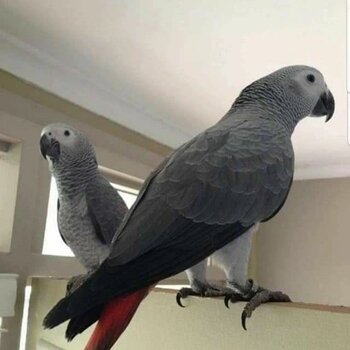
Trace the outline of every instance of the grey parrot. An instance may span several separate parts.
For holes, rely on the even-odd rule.
[[[94,148],[86,136],[80,131],[68,125],[62,124],[50,124],[42,130],[40,141],[40,147],[43,157],[47,159],[51,173],[55,179],[58,192],[57,215],[58,228],[63,241],[70,247],[76,257],[89,273],[97,269],[101,262],[108,256],[110,244],[116,231],[127,211],[126,205],[117,191],[99,171]],[[81,278],[74,277],[68,285],[68,290],[79,281],[82,282]]]
[[[332,95],[319,71],[309,66],[289,66],[276,71],[254,82],[243,90],[225,116],[217,123],[192,139],[173,152],[147,179],[136,200],[114,237],[109,255],[96,271],[73,293],[59,301],[44,319],[44,327],[52,328],[69,319],[66,335],[69,340],[95,322],[99,320],[85,350],[110,349],[126,327],[140,303],[154,284],[163,279],[190,268],[220,249],[242,237],[258,223],[272,218],[284,204],[292,182],[294,169],[294,155],[291,136],[297,123],[307,116],[327,116],[326,121],[333,116],[335,104]],[[254,298],[258,295],[264,296],[259,300],[265,302],[276,299],[276,295],[261,288],[247,291],[245,283],[235,287],[255,305]],[[104,306],[102,313],[95,312]]]

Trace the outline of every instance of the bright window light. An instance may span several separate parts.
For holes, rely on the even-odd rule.
[[[51,180],[49,198],[45,230],[44,239],[43,249],[42,253],[45,255],[66,256],[74,256],[73,252],[70,249],[63,241],[60,235],[57,224],[57,206],[58,194],[55,180],[52,176]]]
[[[112,183],[111,183],[113,187],[117,189],[121,197],[122,197],[126,204],[129,210],[137,198],[138,192],[137,190],[126,187],[118,184]]]
[[[52,177],[51,181],[47,216],[45,229],[43,249],[42,252],[44,255],[67,256],[74,256],[72,252],[68,246],[64,243],[60,235],[57,224],[57,202],[58,196],[56,184],[55,179]],[[137,198],[138,191],[121,185],[112,183],[113,187],[115,187],[125,202],[129,209]]]
[[[1,333],[5,332],[5,333],[8,331],[2,328],[2,319],[0,316],[0,344],[1,342]]]
[[[157,287],[155,288],[168,289],[175,290],[179,290],[183,288],[188,288],[191,286],[187,284],[159,284],[155,286]]]
[[[2,319],[0,316],[0,345],[1,343],[1,335],[2,333],[6,333],[9,331],[6,329],[2,328]]]
[[[24,301],[23,314],[21,328],[20,343],[19,350],[25,350],[26,348],[27,326],[28,328],[28,316],[32,287],[29,285],[25,287],[25,297]]]

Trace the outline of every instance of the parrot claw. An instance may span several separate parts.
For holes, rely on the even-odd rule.
[[[231,293],[225,295],[224,300],[225,307],[229,309],[230,308],[229,305],[231,303],[235,303],[240,301],[244,301],[248,300],[238,293],[233,292],[229,292]]]
[[[77,276],[70,277],[72,278],[68,281],[66,288],[66,296],[68,296],[73,293],[73,292],[76,288],[77,284],[79,284],[80,279],[85,275],[77,275]]]
[[[91,273],[92,272],[88,272],[88,273],[75,276],[72,277],[68,282],[66,288],[66,296],[68,296],[70,295],[77,289],[90,277]]]
[[[184,299],[188,297],[189,296],[201,296],[201,293],[198,293],[193,290],[194,289],[188,288],[181,288],[177,294],[176,297],[176,301],[179,306],[183,308],[185,308],[186,307],[182,304],[181,299]]]
[[[251,317],[254,310],[262,304],[272,302],[292,302],[289,296],[279,291],[271,291],[264,289],[260,289],[247,303],[245,306],[241,316],[241,323],[244,330],[247,330],[246,325],[246,319]]]
[[[249,279],[246,286],[245,287],[241,287],[237,284],[233,282],[230,282],[229,285],[228,291],[225,295],[224,302],[225,306],[229,309],[229,303],[235,303],[241,301],[246,301],[250,300],[250,296],[252,292],[254,284],[253,280]]]
[[[248,313],[244,310],[241,315],[241,322],[243,329],[247,331],[246,324],[246,318],[251,316],[251,313],[249,316]]]
[[[230,286],[234,291],[226,294],[224,301],[226,307],[229,308],[229,303],[232,302],[245,301],[247,302],[245,306],[241,315],[241,323],[244,330],[247,330],[246,324],[247,318],[251,317],[254,310],[262,304],[272,302],[291,302],[289,296],[279,291],[271,291],[256,285],[252,279],[249,279],[244,287],[241,286],[236,283],[232,282],[229,283]]]
[[[183,308],[185,308],[185,307],[181,302],[182,297],[180,293],[178,292],[176,296],[176,301],[179,306]]]
[[[195,291],[191,288],[184,288],[180,289],[176,296],[176,300],[177,304],[181,307],[186,307],[182,304],[181,299],[187,298],[188,296],[209,297],[220,297],[224,296],[229,295],[229,298],[233,298],[231,291],[230,291],[226,288],[222,288],[218,286],[207,285],[205,284],[199,283],[197,280]]]

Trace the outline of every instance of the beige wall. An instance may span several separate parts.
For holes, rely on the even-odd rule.
[[[247,323],[248,331],[242,329],[240,323],[240,314],[243,307],[242,303],[232,306],[230,310],[226,309],[222,300],[190,298],[187,302],[187,306],[184,310],[175,304],[175,293],[152,292],[141,305],[130,325],[117,344],[113,349],[128,350],[243,350],[348,350],[350,342],[350,318],[349,309],[337,310],[329,308],[313,309],[305,305],[300,308],[275,305],[261,306]],[[36,345],[40,340],[44,340],[41,344],[53,344],[52,349],[77,350],[83,349],[91,333],[91,329],[79,336],[71,343],[67,343],[64,338],[65,325],[49,331],[43,331],[39,325],[47,310],[64,291],[65,285],[64,281],[42,280],[33,283],[34,293],[33,306],[35,310],[30,321],[36,332],[31,340],[28,350],[37,350]],[[42,350],[49,350],[51,347],[41,347]]]
[[[288,199],[282,211],[273,219],[262,226],[257,234],[256,270],[259,282],[265,286],[275,289],[282,290],[289,293],[293,300],[298,301],[350,306],[350,178],[344,179],[298,181],[294,183]]]

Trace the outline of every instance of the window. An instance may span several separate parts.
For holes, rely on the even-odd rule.
[[[58,196],[56,184],[54,178],[52,177],[51,181],[47,215],[44,238],[44,241],[42,253],[46,255],[67,256],[74,256],[70,249],[63,241],[58,230],[57,221],[57,202]],[[139,191],[117,184],[111,183],[113,187],[115,187],[125,202],[128,208],[130,208],[136,199],[138,192]]]
[[[0,184],[1,182],[0,191],[0,218],[1,222],[0,229],[0,251],[5,252],[9,252],[10,250],[13,226],[17,193],[17,186],[19,174],[21,151],[21,143],[9,143],[4,140],[5,136],[0,135]]]

